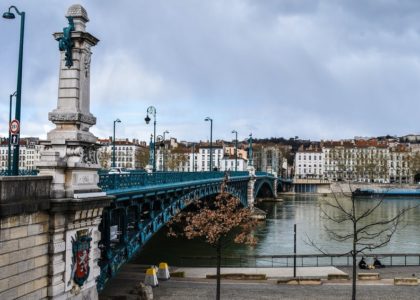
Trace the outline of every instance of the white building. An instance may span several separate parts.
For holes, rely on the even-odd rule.
[[[131,141],[127,139],[116,139],[115,144],[115,167],[121,168],[132,169],[137,169],[144,168],[149,160],[147,159],[142,159],[143,154],[149,151],[147,150],[145,142],[140,142],[136,138]],[[98,155],[99,163],[102,168],[109,168],[112,166],[113,152],[113,144],[111,139],[98,139],[98,142],[101,146],[98,151]]]
[[[209,171],[210,169],[210,149],[209,145],[205,144],[200,144],[202,145],[197,145],[198,147],[197,162],[197,171]],[[221,164],[221,160],[222,160],[224,156],[224,152],[223,145],[213,144],[212,147],[212,166],[213,170],[220,170]]]
[[[325,161],[324,154],[321,149],[299,149],[295,157],[295,167],[294,165],[295,173],[295,178],[309,178],[324,179],[324,165]]]
[[[39,138],[20,138],[19,157],[19,169],[27,170],[31,170],[36,169],[36,164],[40,159],[40,154],[43,148],[43,146],[39,144]],[[0,147],[0,170],[8,170],[8,142],[5,138],[1,140]],[[11,151],[11,156],[13,159],[13,145]]]
[[[235,171],[235,158],[231,156],[227,156],[223,157],[220,163],[220,167],[219,171]],[[247,160],[241,157],[238,157],[237,162],[237,171],[247,171]]]

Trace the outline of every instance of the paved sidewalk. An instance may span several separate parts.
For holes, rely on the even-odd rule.
[[[235,300],[254,299],[282,299],[323,300],[350,299],[351,291],[351,281],[328,281],[324,280],[322,286],[300,286],[278,285],[275,279],[283,277],[292,277],[293,268],[222,268],[222,273],[233,273],[266,274],[271,280],[222,280],[222,299]],[[215,280],[204,279],[206,274],[216,274],[216,268],[173,268],[179,271],[185,271],[188,278],[172,278],[167,281],[159,281],[159,287],[153,289],[155,299],[170,300],[214,299],[215,287]],[[415,265],[410,267],[393,267],[377,270],[363,270],[363,272],[379,272],[382,280],[372,281],[358,281],[358,300],[364,299],[371,300],[420,299],[420,286],[393,286],[393,277],[410,277],[414,274],[420,277],[420,267]],[[116,277],[108,282],[105,289],[100,295],[100,299],[112,299],[112,297],[125,295],[132,300],[130,292],[139,282],[143,282],[146,266],[128,263],[121,268]],[[298,276],[313,277],[311,276],[323,277],[332,272],[339,274],[348,273],[351,277],[351,268],[321,267],[323,268],[297,268]]]

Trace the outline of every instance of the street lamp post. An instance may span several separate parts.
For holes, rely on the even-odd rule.
[[[153,115],[154,121],[154,125],[153,144],[153,172],[157,171],[156,170],[156,108],[153,106],[149,106],[147,109],[147,115],[145,119],[146,124],[149,124],[150,120],[149,114]]]
[[[14,6],[10,6],[7,13],[6,11],[3,15],[3,18],[8,19],[14,19],[16,15],[10,11],[14,9],[17,14],[21,17],[20,34],[19,56],[18,65],[17,83],[16,96],[15,119],[20,122],[21,104],[22,77],[22,72],[23,50],[24,34],[25,16],[25,12],[21,12]],[[17,176],[19,169],[19,140],[17,144],[14,148],[13,159],[13,167],[12,171],[13,175]]]
[[[114,168],[116,167],[115,162],[116,158],[115,160],[115,131],[116,123],[120,123],[122,121],[119,119],[117,119],[113,121],[113,150],[112,163],[112,167]]]
[[[252,167],[253,165],[253,157],[252,140],[252,132],[249,136],[249,141],[248,139],[249,145],[249,151],[248,166]]]
[[[231,132],[235,134],[235,153],[234,151],[235,159],[235,173],[237,170],[237,159],[238,143],[238,132],[235,130],[234,130]]]
[[[8,146],[8,170],[7,175],[10,176],[12,172],[12,163],[11,144],[11,135],[10,128],[7,129],[9,129]],[[12,105],[13,97],[17,96],[15,91],[14,93],[10,95],[9,110],[9,127],[10,127],[12,115]]]
[[[195,143],[192,143],[191,148],[192,148],[191,152],[192,150],[192,168],[191,168],[193,172],[197,171],[195,169]]]
[[[165,134],[167,134],[170,132],[167,130],[166,129],[163,133],[163,146],[162,159],[163,171],[166,171],[165,165],[165,161],[166,147],[165,143],[166,139],[165,138]]]
[[[210,117],[206,117],[205,120],[206,121],[210,121],[210,150],[209,148],[210,152],[210,167],[209,171],[212,171],[212,162],[213,156],[212,158],[213,154],[212,156],[213,153],[212,148],[212,135],[213,121]]]

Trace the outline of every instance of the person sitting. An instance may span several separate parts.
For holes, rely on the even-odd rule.
[[[362,258],[359,263],[358,265],[360,269],[367,269],[367,265],[363,257]]]
[[[376,256],[374,259],[373,267],[374,265],[375,269],[381,268],[385,268],[385,265],[382,264]]]

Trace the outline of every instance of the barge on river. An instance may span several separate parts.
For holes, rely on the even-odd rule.
[[[407,197],[420,197],[420,188],[404,189],[400,188],[384,189],[373,189],[359,188],[352,192],[353,196],[362,197],[370,197],[377,196],[394,197],[398,196]]]

